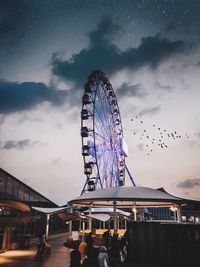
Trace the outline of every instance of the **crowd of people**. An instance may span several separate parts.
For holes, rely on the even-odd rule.
[[[104,232],[101,244],[101,246],[99,247],[94,246],[94,239],[91,232],[87,235],[85,241],[80,242],[80,244],[77,243],[73,250],[71,251],[70,256],[70,267],[97,267],[95,266],[102,267],[116,267],[120,266],[125,261],[127,254],[126,244],[127,245],[126,239],[126,235],[120,236],[115,232],[112,236],[110,229]]]

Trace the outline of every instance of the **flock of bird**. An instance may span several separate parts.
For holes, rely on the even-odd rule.
[[[147,126],[145,128],[145,124],[143,120],[142,120],[137,116],[133,117],[135,118],[131,118],[131,123],[133,123],[134,127],[138,126],[137,127],[136,129],[129,129],[133,134],[133,135],[139,139],[139,143],[142,144],[143,148],[147,153],[147,156],[151,156],[149,155],[158,147],[161,149],[167,149],[169,145],[169,142],[179,139],[187,138],[188,139],[190,138],[188,134],[183,135],[179,133],[175,130],[170,131],[155,124],[152,124],[151,127]]]

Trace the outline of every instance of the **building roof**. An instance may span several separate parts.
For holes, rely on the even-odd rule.
[[[38,196],[39,196],[47,202],[51,203],[52,206],[57,207],[58,207],[58,205],[43,195],[26,184],[14,176],[4,170],[5,169],[0,168],[0,173],[4,174],[5,176],[6,177],[7,177],[15,181],[19,184],[20,184],[25,188],[31,191],[32,192],[33,192]],[[15,195],[10,195],[5,193],[7,192],[1,192],[0,198],[6,199],[6,195],[7,195],[8,200],[9,199],[11,198],[15,200],[19,200],[18,197],[13,196]],[[24,199],[24,202],[32,202],[30,201],[25,201]],[[1,181],[1,176],[0,178],[0,183]]]

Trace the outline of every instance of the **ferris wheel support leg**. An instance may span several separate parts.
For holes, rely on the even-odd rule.
[[[126,170],[131,181],[134,187],[135,185],[136,187],[135,181],[134,183],[133,177],[132,177],[128,168],[126,164],[125,165],[125,170]]]
[[[83,194],[86,188],[88,182],[88,178],[87,178],[83,188],[81,192],[81,196]]]

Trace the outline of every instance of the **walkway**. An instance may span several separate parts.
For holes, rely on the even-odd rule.
[[[8,251],[4,253],[0,254],[0,266],[7,267],[69,267],[69,259],[70,249],[67,248],[63,246],[63,242],[64,243],[66,238],[66,234],[62,234],[52,237],[49,238],[49,239],[52,246],[51,253],[50,255],[43,259],[35,259],[36,250],[36,246],[35,245],[31,246],[31,248],[27,250],[18,250]],[[126,265],[128,264],[122,266],[125,267],[162,267],[160,266],[148,265],[138,264],[134,264]],[[96,267],[98,266],[93,266]]]

